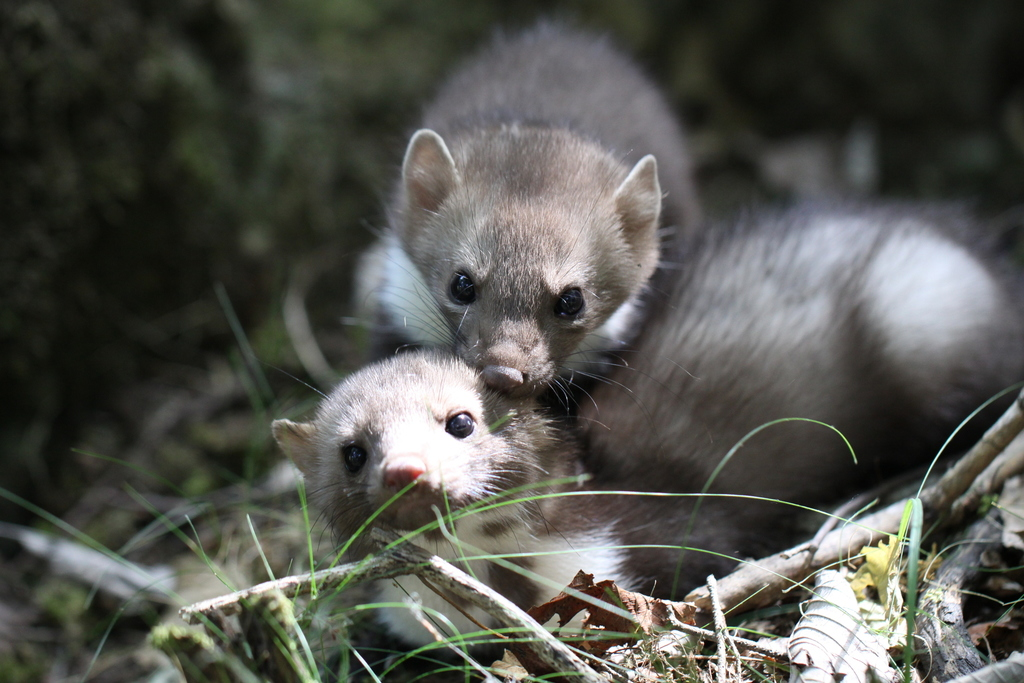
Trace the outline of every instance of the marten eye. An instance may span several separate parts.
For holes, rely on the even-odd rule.
[[[555,312],[557,316],[566,318],[579,316],[584,306],[584,298],[579,288],[571,288],[563,292],[555,306]]]
[[[344,463],[348,471],[354,474],[361,470],[367,460],[367,452],[361,447],[355,444],[350,444],[345,446],[341,449]]]
[[[459,439],[464,439],[473,433],[475,426],[475,421],[469,413],[464,412],[455,415],[448,419],[445,428],[446,432]]]
[[[472,303],[476,299],[475,286],[473,281],[466,273],[458,272],[454,276],[450,284],[450,294],[453,300],[457,303],[465,305]]]

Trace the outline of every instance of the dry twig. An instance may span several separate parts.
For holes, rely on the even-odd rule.
[[[897,531],[906,504],[905,500],[893,504],[853,524],[849,524],[826,535],[817,548],[803,545],[742,566],[736,571],[718,581],[720,599],[726,610],[742,605],[744,611],[773,604],[785,589],[802,582],[817,570],[856,555],[863,547],[874,544]],[[1007,463],[1024,464],[1024,458],[1008,456],[1004,459],[995,460],[1024,429],[1024,391],[1010,407],[973,447],[934,485],[924,490],[921,495],[926,523],[933,522],[953,510],[962,515],[973,509],[966,498],[962,504],[954,507],[954,503],[971,488],[976,479],[982,483],[981,494],[997,490],[1014,471]],[[712,608],[710,596],[706,588],[700,587],[685,597],[709,614]],[[973,488],[970,500],[980,500],[981,496]]]
[[[717,643],[717,657],[718,665],[717,680],[721,683],[726,683],[729,677],[727,642],[728,638],[726,620],[717,595],[717,583],[714,575],[708,575],[707,580],[707,586],[712,602],[715,632]]]
[[[492,615],[503,626],[521,632],[535,656],[556,671],[573,673],[582,680],[597,683],[605,680],[565,645],[505,597],[443,560],[410,543],[391,545],[399,539],[396,535],[375,528],[372,533],[375,540],[388,546],[369,560],[318,571],[311,575],[293,576],[266,582],[247,589],[182,608],[180,614],[188,623],[197,624],[215,613],[228,615],[238,613],[243,609],[242,602],[277,589],[290,598],[309,594],[314,584],[321,592],[362,582],[406,575],[415,575]]]
[[[1002,531],[990,515],[969,527],[962,537],[962,542],[953,554],[943,562],[935,577],[924,591],[916,622],[916,631],[927,647],[920,649],[923,660],[920,667],[931,680],[947,681],[981,669],[984,663],[973,646],[964,623],[962,608],[963,587],[979,574],[978,566],[984,550],[998,543]]]

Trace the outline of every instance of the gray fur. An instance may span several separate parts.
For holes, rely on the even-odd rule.
[[[895,205],[867,207],[803,207],[748,216],[730,228],[709,232],[692,251],[689,267],[677,282],[661,315],[648,321],[644,335],[579,410],[589,468],[599,474],[598,486],[656,491],[740,494],[811,505],[833,500],[873,477],[927,461],[966,415],[996,393],[1024,377],[1024,336],[1019,291],[984,259],[949,236],[978,230],[970,218],[960,211]],[[686,543],[735,556],[754,555],[793,540],[786,506],[740,499],[708,499]],[[685,502],[654,524],[645,508],[625,509],[621,523],[631,541],[650,543],[690,524],[691,504]],[[664,573],[675,570],[675,554],[647,550],[636,555],[637,563],[665,591]],[[730,450],[756,429],[774,420],[793,417],[815,419],[840,430],[858,455],[858,467],[841,437],[826,427],[801,421],[772,425],[748,439],[712,482],[712,473]],[[686,589],[723,560],[689,554],[683,566]]]
[[[383,500],[379,489],[343,472],[337,446],[360,432],[383,444],[430,423],[427,396],[460,397],[458,404],[480,404],[487,416],[515,415],[483,439],[439,452],[439,461],[453,467],[446,492],[456,508],[520,484],[541,485],[550,478],[589,470],[595,475],[582,494],[516,506],[496,519],[464,520],[455,530],[491,553],[540,552],[528,564],[542,576],[563,575],[567,566],[552,566],[545,551],[583,551],[577,567],[657,596],[682,595],[712,572],[722,574],[740,559],[779,549],[794,540],[792,507],[748,496],[812,505],[833,500],[882,471],[902,469],[925,460],[970,410],[1024,375],[1024,327],[1019,292],[990,262],[959,241],[978,229],[971,217],[948,208],[893,206],[803,207],[780,212],[760,212],[706,234],[691,248],[692,265],[669,292],[668,305],[650,321],[644,335],[580,408],[582,455],[567,431],[545,417],[531,399],[513,399],[490,391],[473,371],[443,354],[407,354],[355,374],[325,401],[311,427],[277,422],[274,433],[303,470],[312,492],[343,536],[364,523]],[[511,572],[486,570],[486,580],[524,606],[544,594],[544,588]],[[770,426],[747,439],[712,482],[712,472],[732,448],[769,421],[791,417],[816,419],[842,430],[859,457],[858,468],[840,436],[824,426],[793,421]],[[681,496],[629,495],[647,491],[675,493]],[[399,620],[390,626],[415,641]],[[426,482],[425,492],[436,496],[436,485]],[[377,523],[395,524],[386,514]],[[444,543],[432,547],[452,554]],[[383,448],[373,458],[390,457]]]
[[[407,498],[417,497],[420,509],[394,509],[384,514],[380,521],[391,528],[409,531],[432,520],[431,503],[444,509],[446,502],[455,510],[508,490],[571,473],[573,459],[555,457],[561,437],[538,412],[488,389],[476,372],[446,353],[423,351],[400,355],[372,365],[345,379],[319,406],[313,422],[296,424],[283,419],[274,423],[275,437],[309,481],[310,499],[322,509],[343,538],[355,533],[370,514],[386,503],[395,492],[383,483],[381,469],[390,457],[419,452],[432,468],[450,467],[449,471],[429,471],[435,477],[430,486],[419,486]],[[445,419],[462,410],[472,413],[478,424],[472,437],[461,441],[443,434]],[[358,444],[370,456],[363,469],[355,473],[345,471],[341,449],[350,444]],[[431,450],[430,436],[438,435],[442,448]],[[478,457],[485,450],[488,457]]]

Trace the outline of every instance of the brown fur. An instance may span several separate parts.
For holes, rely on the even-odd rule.
[[[632,335],[641,295],[659,260],[663,190],[668,190],[664,213],[671,222],[693,228],[697,219],[696,205],[682,134],[657,92],[635,67],[600,39],[548,25],[514,37],[501,38],[452,76],[424,115],[424,128],[412,137],[390,213],[391,232],[368,255],[361,271],[359,297],[375,324],[380,351],[389,352],[396,342],[448,347],[477,369],[494,388],[515,395],[538,396],[565,366],[585,366],[602,350],[613,348]],[[469,304],[452,299],[451,280],[461,272],[475,284],[476,300]],[[555,314],[559,299],[569,290],[579,290],[585,300],[581,313],[570,317]],[[608,328],[609,319],[618,312],[624,317]],[[667,160],[656,164],[652,152]]]
[[[711,232],[692,250],[691,266],[678,280],[662,313],[650,320],[636,346],[580,406],[588,467],[599,475],[596,487],[751,496],[819,506],[882,476],[926,462],[968,413],[1024,376],[1024,319],[1018,290],[994,266],[948,235],[978,233],[979,223],[954,207],[878,205],[874,206],[804,206],[780,212],[763,211]],[[736,556],[754,555],[795,541],[787,506],[743,498],[706,500],[688,543]],[[622,521],[632,542],[654,542],[665,533],[665,523],[649,524],[642,512],[626,511]],[[664,577],[676,562],[654,550],[633,556],[652,578]],[[701,579],[713,557],[699,561],[691,553],[684,568],[689,582]],[[766,425],[782,418],[809,418],[824,424],[797,421]],[[985,416],[971,424],[975,435]]]

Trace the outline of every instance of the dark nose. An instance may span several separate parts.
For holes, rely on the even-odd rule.
[[[510,367],[494,365],[487,365],[482,370],[482,374],[486,384],[492,388],[502,392],[509,392],[523,385],[524,379],[523,373],[516,369]]]

